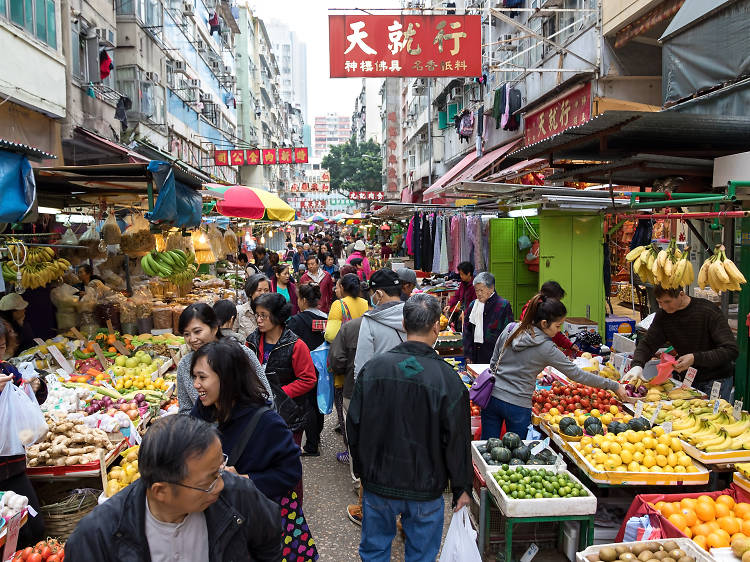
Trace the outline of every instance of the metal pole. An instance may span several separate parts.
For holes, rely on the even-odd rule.
[[[428,121],[427,125],[428,141],[428,156],[429,162],[428,181],[427,185],[428,187],[432,185],[433,148],[432,133],[431,127],[432,121],[431,85],[431,79],[427,77],[428,116],[427,114]]]

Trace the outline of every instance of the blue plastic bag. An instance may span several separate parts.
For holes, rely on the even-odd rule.
[[[196,191],[175,180],[172,165],[166,162],[156,161],[151,161],[148,166],[148,170],[152,173],[159,193],[152,212],[145,215],[149,221],[159,224],[171,224],[177,227],[186,228],[199,226],[201,221],[202,205],[201,195]]]
[[[27,158],[23,155],[0,150],[0,222],[14,222],[21,221],[28,212],[36,198],[36,186],[32,168]]]
[[[311,352],[312,359],[318,373],[317,390],[317,402],[320,413],[325,414],[331,413],[334,401],[334,379],[327,366],[327,361],[330,345],[325,342]]]

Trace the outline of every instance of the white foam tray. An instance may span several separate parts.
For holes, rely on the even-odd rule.
[[[683,538],[661,539],[657,539],[642,541],[605,544],[591,546],[583,551],[576,553],[576,562],[588,562],[587,556],[591,554],[597,554],[601,549],[606,547],[629,546],[645,543],[658,543],[662,544],[669,541],[676,543],[686,554],[695,558],[696,562],[715,562],[715,559],[706,551],[701,548],[689,538],[681,537]]]

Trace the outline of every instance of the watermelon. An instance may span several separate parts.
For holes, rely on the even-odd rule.
[[[503,446],[509,449],[513,450],[521,445],[521,440],[518,434],[511,432],[506,432],[502,439]]]

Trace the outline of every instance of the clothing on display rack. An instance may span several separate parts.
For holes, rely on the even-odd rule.
[[[441,251],[442,233],[442,225],[443,217],[439,214],[435,214],[435,226],[436,236],[434,237],[433,252],[433,258],[431,266],[431,271],[435,273],[440,273],[440,259]]]

